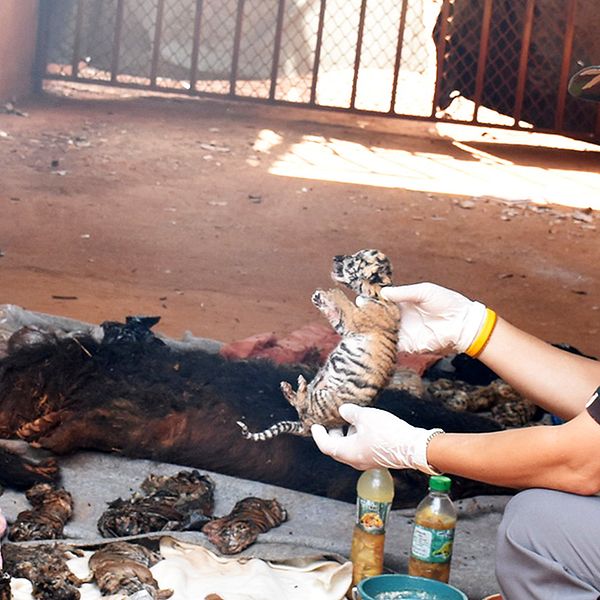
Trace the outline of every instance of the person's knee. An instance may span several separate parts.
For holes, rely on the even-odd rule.
[[[498,530],[496,546],[496,576],[500,580],[506,575],[513,577],[515,561],[519,561],[519,555],[535,548],[539,549],[538,535],[543,532],[551,525],[552,510],[548,510],[552,503],[548,499],[554,493],[550,490],[536,489],[530,489],[515,495],[508,503],[505,509],[502,521]]]

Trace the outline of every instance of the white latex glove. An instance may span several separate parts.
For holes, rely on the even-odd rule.
[[[432,283],[420,283],[411,285],[383,287],[381,297],[399,304],[401,311],[398,350],[410,353],[431,352],[465,352],[477,337],[484,323],[486,316],[486,306],[478,302],[472,301],[459,293]]]
[[[433,436],[444,431],[440,429],[428,430],[414,427],[389,412],[374,408],[360,406],[353,404],[343,404],[339,409],[340,416],[353,426],[346,436],[332,435],[321,425],[312,425],[311,432],[314,440],[321,451],[339,461],[360,470],[364,470],[378,466],[397,469],[412,468],[430,474],[438,473],[428,465],[426,453],[428,443]]]

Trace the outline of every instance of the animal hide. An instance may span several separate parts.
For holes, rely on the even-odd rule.
[[[301,366],[276,365],[267,360],[231,360],[202,350],[184,351],[167,346],[148,331],[153,322],[134,319],[125,324],[104,324],[105,337],[101,342],[87,334],[56,335],[48,333],[35,337],[35,343],[12,343],[8,355],[0,361],[0,437],[19,437],[59,455],[89,449],[193,467],[272,484],[354,503],[357,471],[320,453],[311,438],[283,435],[260,444],[242,438],[236,422],[243,419],[253,430],[261,430],[276,421],[296,418],[295,411],[281,395],[280,381],[295,382],[301,372],[309,380],[315,372]],[[502,429],[496,422],[481,416],[450,411],[440,402],[422,400],[404,391],[388,389],[381,393],[376,405],[421,428],[441,427],[450,432],[480,432]],[[427,477],[418,472],[403,470],[393,472],[396,489],[394,507],[414,506],[426,491]],[[488,493],[507,493],[503,490],[456,477],[453,490],[456,498]]]

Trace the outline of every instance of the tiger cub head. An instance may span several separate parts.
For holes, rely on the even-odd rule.
[[[381,287],[391,285],[392,268],[391,263],[385,254],[375,249],[365,249],[351,255],[338,255],[333,258],[333,267],[331,275],[334,281],[343,283],[360,296],[378,297]]]

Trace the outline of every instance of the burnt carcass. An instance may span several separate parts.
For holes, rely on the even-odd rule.
[[[159,600],[170,598],[174,593],[170,590],[160,590],[157,582],[149,569],[162,559],[159,554],[139,544],[127,542],[114,542],[104,545],[92,555],[89,561],[89,567],[96,583],[103,595],[125,594],[129,597],[137,592],[145,592],[144,598]]]
[[[40,600],[79,600],[80,596],[79,588],[83,582],[67,567],[67,560],[73,556],[73,551],[61,545],[37,545],[29,546],[9,543],[2,546],[2,553],[5,572],[12,577],[28,579],[32,583],[34,597]]]
[[[101,516],[98,522],[98,528],[103,537],[122,537],[167,530],[199,530],[212,516],[214,505],[214,482],[208,477],[195,471],[183,471],[174,476],[165,476],[149,475],[141,485],[142,493],[137,493],[127,500],[118,499],[110,503],[108,508]]]
[[[72,495],[64,489],[57,489],[50,484],[42,483],[34,486],[28,490],[25,495],[33,508],[19,513],[14,523],[10,528],[8,537],[12,541],[24,541],[54,539],[62,538],[65,524],[73,514],[73,502]]]
[[[255,542],[259,534],[266,532],[287,520],[287,512],[276,499],[266,500],[254,497],[247,497],[237,502],[231,512],[227,515],[209,522],[202,528],[202,532],[207,535],[210,542],[215,545],[222,554],[234,554],[240,552]]]
[[[61,336],[49,334],[32,344],[19,345],[0,361],[0,437],[18,436],[58,454],[70,453],[79,449],[91,449],[198,468],[262,482],[351,502],[355,501],[356,471],[320,453],[311,438],[284,435],[258,445],[241,437],[236,422],[243,419],[252,429],[261,430],[276,421],[295,418],[295,412],[282,395],[280,381],[296,382],[300,373],[310,380],[315,371],[307,367],[281,366],[265,360],[232,360],[201,350],[181,350],[165,344],[150,334],[148,326],[140,335],[106,335],[101,341],[88,334]],[[450,432],[496,431],[502,427],[486,417],[450,411],[442,403],[422,400],[404,391],[388,389],[380,394],[376,405],[419,427],[441,427]],[[393,472],[396,484],[395,507],[412,506],[423,496],[427,478],[419,472],[400,470]],[[454,489],[456,497],[487,493],[500,493],[498,489],[457,477]],[[144,329],[144,323],[138,320],[122,327]],[[104,330],[113,334],[116,326],[112,324]]]

